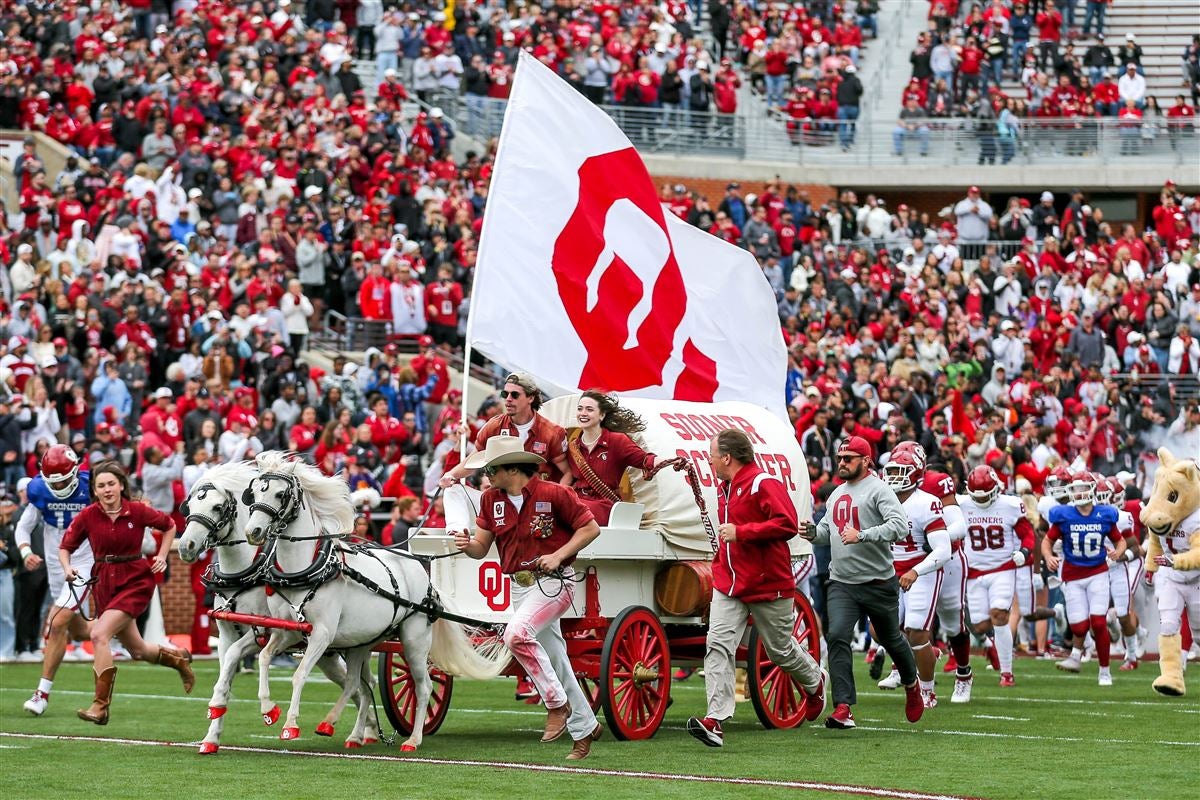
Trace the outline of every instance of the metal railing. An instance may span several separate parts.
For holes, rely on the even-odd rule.
[[[1071,163],[1093,165],[1125,159],[1134,164],[1195,164],[1200,157],[1196,125],[1192,119],[1181,125],[1166,125],[1164,121],[1130,126],[1115,118],[1021,119],[1019,136],[1008,140],[997,135],[997,121],[949,118],[925,119],[903,129],[897,119],[880,116],[848,123],[832,119],[794,119],[776,111],[765,116],[691,111],[686,109],[598,106],[613,119],[643,153],[687,156],[714,155],[744,159],[850,166],[1045,165]],[[444,94],[437,101],[464,133],[480,138],[498,136],[507,103],[503,100],[476,96]]]

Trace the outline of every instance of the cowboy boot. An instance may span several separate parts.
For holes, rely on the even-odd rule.
[[[177,650],[173,648],[159,647],[158,663],[176,670],[180,674],[185,692],[190,694],[195,682],[195,677],[190,665],[193,656],[187,649]]]
[[[109,718],[109,710],[115,682],[116,667],[110,667],[101,672],[95,674],[95,697],[90,707],[86,710],[82,709],[77,710],[77,715],[80,719],[100,725],[107,725]]]

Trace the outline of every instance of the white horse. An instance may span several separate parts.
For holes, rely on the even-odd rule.
[[[482,680],[499,676],[511,659],[509,651],[494,640],[478,651],[462,626],[440,618],[431,623],[430,616],[407,605],[438,601],[422,564],[411,556],[380,548],[352,549],[335,540],[353,528],[353,507],[346,482],[338,477],[330,478],[287,453],[268,451],[257,456],[259,471],[242,498],[251,511],[246,530],[247,539],[256,545],[274,539],[277,570],[270,583],[277,588],[268,601],[274,614],[301,618],[313,625],[303,657],[293,676],[293,692],[281,739],[298,735],[297,720],[301,690],[317,656],[331,648],[343,652],[350,674],[368,661],[373,646],[386,639],[400,638],[414,685],[415,715],[412,734],[400,749],[413,752],[421,744],[432,684],[428,669],[429,660],[448,673]],[[275,630],[260,656],[260,664],[267,664],[278,649],[300,637],[293,631]],[[260,670],[260,699],[265,713],[268,701],[265,670]],[[338,703],[344,703],[347,689]]]
[[[244,531],[250,510],[239,503],[243,491],[258,473],[257,468],[246,461],[215,466],[194,486],[182,509],[187,524],[178,544],[180,558],[186,563],[193,563],[205,549],[213,549],[216,567],[213,576],[222,587],[214,591],[223,600],[221,608],[246,614],[269,615],[270,610],[262,583],[260,549],[234,537],[236,531]],[[260,651],[255,629],[246,627],[244,634],[235,623],[217,619],[221,670],[213,689],[208,712],[210,726],[198,752],[202,754],[217,754],[232,683],[242,658]],[[329,679],[340,687],[345,687],[347,675],[340,658],[330,653],[318,660],[318,666]],[[350,747],[378,742],[379,733],[376,721],[370,717],[365,728],[352,731],[346,743]],[[338,718],[331,712],[317,729],[321,735],[331,735]],[[369,704],[374,693],[369,685],[365,691],[360,686],[353,699],[358,705]],[[273,723],[278,718],[279,709],[272,705],[272,711],[263,718]]]

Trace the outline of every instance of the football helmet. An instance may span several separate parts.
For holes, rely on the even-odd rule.
[[[1097,504],[1106,505],[1113,505],[1112,500],[1112,487],[1109,479],[1103,476],[1096,476],[1095,497]]]
[[[1068,468],[1064,466],[1058,466],[1046,479],[1044,485],[1046,495],[1057,501],[1066,500],[1069,487],[1074,477]]]
[[[1003,489],[1003,485],[999,476],[991,466],[982,465],[972,469],[968,475],[966,485],[968,494],[977,505],[982,508],[990,507]]]
[[[55,444],[46,451],[41,460],[40,473],[50,493],[58,499],[66,499],[74,493],[78,486],[78,475],[81,463],[79,457],[67,444]]]
[[[924,463],[922,459],[918,459],[911,449],[902,450],[898,445],[892,452],[889,461],[883,468],[883,481],[898,494],[914,490],[919,487],[924,474]]]
[[[1118,508],[1122,508],[1125,503],[1125,485],[1114,477],[1109,479],[1109,483],[1112,492],[1111,497],[1111,504]]]
[[[1075,476],[1068,486],[1067,494],[1070,505],[1078,507],[1096,504],[1096,490],[1097,482],[1094,474],[1084,471]]]

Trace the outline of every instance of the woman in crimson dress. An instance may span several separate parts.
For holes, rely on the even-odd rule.
[[[135,619],[148,608],[156,586],[155,575],[166,570],[168,555],[177,530],[170,516],[132,498],[127,474],[117,462],[107,461],[93,467],[91,489],[94,502],[76,515],[62,541],[59,556],[67,581],[75,580],[76,574],[71,565],[71,554],[86,541],[90,542],[95,558],[95,583],[92,594],[96,617],[89,628],[93,645],[96,688],[95,699],[88,709],[76,712],[81,719],[101,725],[107,724],[116,671],[109,641],[116,635],[134,659],[165,665],[179,672],[186,692],[190,693],[194,683],[190,652],[145,643],[138,630]],[[157,554],[150,561],[140,553],[146,527],[164,532]]]
[[[561,482],[573,487],[584,504],[592,513],[599,525],[607,526],[613,504],[621,500],[621,481],[628,467],[641,469],[646,477],[654,467],[656,455],[646,452],[631,439],[629,435],[645,430],[645,422],[630,409],[620,407],[615,397],[596,390],[588,390],[582,394],[577,406],[578,427],[567,431],[569,473]]]

